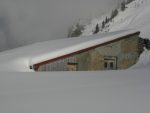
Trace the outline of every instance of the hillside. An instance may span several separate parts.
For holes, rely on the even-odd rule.
[[[118,11],[118,15],[111,20],[113,21],[109,21],[105,26],[100,32],[107,32],[120,30],[125,29],[135,29],[141,31],[141,37],[144,38],[149,38],[150,40],[150,30],[149,32],[150,26],[150,0],[136,0],[126,5],[126,9],[123,11],[122,12],[119,8]],[[99,26],[102,26],[102,22],[106,17],[106,15],[100,18],[96,18],[92,20],[91,24],[87,25],[86,24],[85,30],[84,30],[82,35],[89,35],[93,34],[93,30],[94,30],[96,25],[99,24]],[[108,14],[107,15],[108,17]]]

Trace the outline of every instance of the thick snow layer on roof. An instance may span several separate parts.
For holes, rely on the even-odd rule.
[[[149,70],[129,70],[127,71],[119,71],[97,72],[75,72],[39,73],[1,73],[0,80],[0,113],[150,113],[150,81]]]
[[[134,30],[121,30],[123,31],[119,31],[108,33],[104,33],[96,35],[80,37],[76,38],[70,38],[55,40],[48,41],[46,42],[38,43],[28,46],[22,47],[15,49],[3,52],[0,53],[0,71],[33,71],[29,69],[29,66],[34,64],[38,63],[61,56],[71,53],[94,46],[95,45],[101,44],[109,41],[114,40],[123,36],[124,36],[138,32]]]

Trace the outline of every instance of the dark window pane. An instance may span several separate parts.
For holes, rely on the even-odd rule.
[[[110,63],[110,68],[113,69],[114,65],[113,66],[113,62]]]
[[[107,62],[105,62],[104,65],[105,68],[107,68]]]

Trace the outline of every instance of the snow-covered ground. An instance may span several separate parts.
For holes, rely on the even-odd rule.
[[[23,73],[1,73],[0,80],[0,113],[150,113],[150,81],[149,70],[131,70],[129,71],[119,71],[97,72],[66,72],[36,73],[27,73],[29,74]]]
[[[140,56],[138,61],[133,67],[132,65],[131,69],[140,69],[138,68],[142,69],[140,68],[149,69],[150,69],[150,51],[149,51],[145,48],[144,47],[144,51]]]

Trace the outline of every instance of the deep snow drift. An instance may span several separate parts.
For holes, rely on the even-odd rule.
[[[144,47],[144,51],[140,56],[138,61],[133,67],[132,65],[131,69],[136,69],[134,68],[138,69],[139,68],[150,69],[150,51],[149,51],[145,48]]]
[[[150,109],[149,104],[150,106],[150,81],[149,70],[133,70],[129,71],[119,71],[97,72],[77,72],[71,73],[73,72],[41,73],[28,73],[28,75],[25,73],[6,73],[0,76],[0,112],[3,113],[149,113]]]

